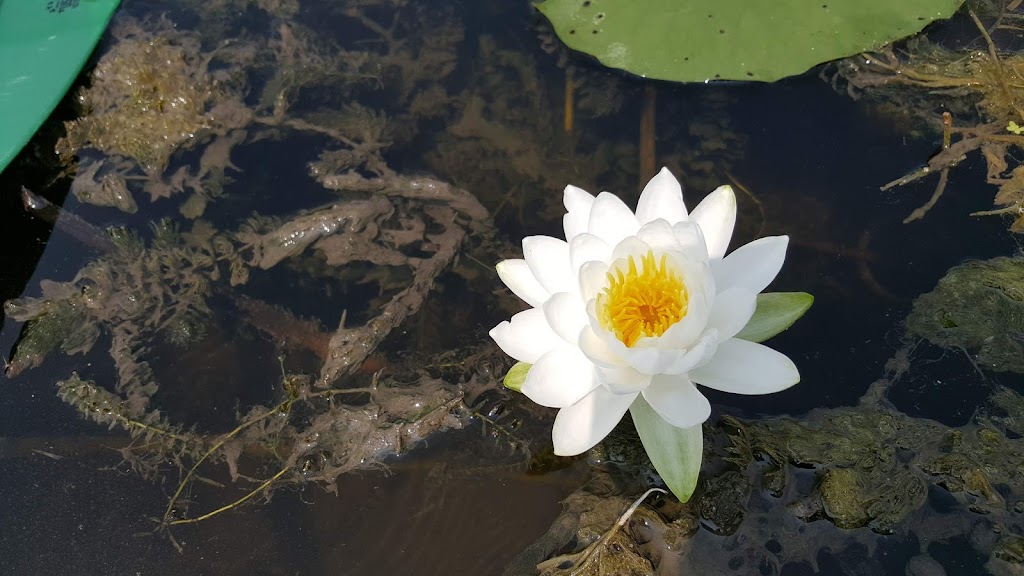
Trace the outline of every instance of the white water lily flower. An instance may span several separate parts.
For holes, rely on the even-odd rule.
[[[615,195],[603,192],[596,197],[571,185],[565,189],[564,241],[542,235],[523,239],[524,259],[506,260],[496,266],[501,281],[532,307],[495,326],[489,333],[503,351],[520,362],[532,364],[520,390],[536,403],[560,409],[551,432],[556,455],[575,455],[590,449],[610,432],[640,394],[662,419],[681,429],[699,425],[710,416],[710,403],[693,384],[739,394],[767,394],[783,390],[800,381],[797,368],[787,356],[760,344],[734,338],[753,316],[757,295],[775,278],[785,259],[788,236],[764,237],[725,255],[736,219],[736,198],[730,186],[718,187],[689,214],[683,202],[680,184],[665,168],[642,191],[635,214]]]

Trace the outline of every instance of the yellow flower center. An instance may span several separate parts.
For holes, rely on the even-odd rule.
[[[686,316],[688,307],[688,291],[680,273],[668,263],[667,255],[663,254],[658,262],[651,250],[641,258],[639,266],[632,255],[628,257],[628,262],[625,270],[620,266],[609,271],[607,275],[608,284],[597,297],[596,308],[598,321],[628,347],[632,347],[641,337],[660,336],[670,327]]]

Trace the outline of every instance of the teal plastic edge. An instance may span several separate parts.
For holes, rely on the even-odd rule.
[[[65,95],[91,55],[119,4],[118,0],[0,0],[0,173],[4,170],[35,133]]]

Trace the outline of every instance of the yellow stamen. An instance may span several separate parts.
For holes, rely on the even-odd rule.
[[[633,256],[629,256],[626,271],[620,268],[611,270],[607,274],[608,283],[604,290],[597,296],[596,309],[598,320],[604,328],[614,333],[618,339],[628,347],[632,347],[641,337],[661,336],[666,330],[686,316],[688,307],[688,292],[680,272],[668,264],[667,255],[663,254],[657,263],[653,251],[649,251],[641,259],[639,267]]]

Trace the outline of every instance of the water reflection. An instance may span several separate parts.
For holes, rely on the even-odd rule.
[[[949,194],[920,223],[901,224],[922,196],[877,187],[919,165],[936,143],[893,135],[892,121],[863,100],[855,103],[812,76],[770,85],[658,86],[608,72],[561,50],[525,6],[283,2],[149,3],[125,6],[100,53],[99,72],[85,98],[93,115],[72,127],[60,150],[79,153],[77,177],[38,189],[54,198],[72,190],[64,209],[97,227],[120,226],[126,244],[117,260],[57,228],[38,262],[29,253],[9,271],[28,285],[4,284],[4,298],[39,299],[43,279],[59,283],[35,309],[6,308],[0,347],[22,373],[4,377],[5,402],[0,403],[0,498],[9,503],[0,549],[12,572],[351,574],[496,574],[527,549],[537,563],[600,534],[596,519],[585,535],[558,521],[560,501],[586,482],[593,497],[596,475],[585,460],[540,464],[552,415],[499,390],[503,359],[485,340],[486,329],[518,310],[512,297],[499,291],[491,269],[523,235],[558,231],[562,186],[615,190],[634,203],[645,157],[681,176],[693,202],[722,182],[742,187],[739,241],[784,230],[793,236],[793,250],[774,289],[812,291],[817,305],[798,328],[772,342],[801,366],[803,384],[757,405],[724,395],[711,400],[742,427],[834,425],[863,407],[758,423],[763,413],[804,415],[812,409],[856,406],[904,344],[901,324],[913,300],[963,258],[986,258],[1011,251],[1002,221],[966,218],[980,206],[970,193]],[[815,487],[867,482],[840,472],[869,464],[771,453],[771,445],[709,460],[701,527],[677,549],[691,551],[692,570],[775,573],[894,573],[943,565],[947,572],[1013,555],[1018,486],[982,467],[960,461],[929,470],[896,433],[881,440],[885,465],[915,477],[914,508],[879,534],[866,527],[874,502],[828,500]],[[995,437],[973,410],[1013,412],[988,403],[989,390],[1020,385],[1015,377],[988,373],[982,386],[965,357],[920,346],[909,359],[911,368],[886,389],[899,418],[937,418],[955,430],[935,424],[934,449],[964,456],[963,446],[1017,453],[1014,427],[994,418]],[[16,341],[32,341],[13,313],[38,317],[59,301],[86,311],[88,321],[58,326],[58,351],[11,359]],[[28,178],[45,185],[55,173],[30,152],[0,178],[2,195]],[[106,405],[86,404],[87,421],[56,396],[55,381],[112,394]],[[970,157],[949,175],[948,190],[970,190],[985,176],[985,160]],[[495,438],[479,433],[497,400],[523,425]],[[183,555],[155,527],[216,511],[251,494],[253,500],[202,522],[172,528]],[[594,499],[631,500],[630,484],[617,479]],[[696,518],[658,503],[646,521]],[[7,209],[4,227],[28,235],[35,225]],[[713,434],[723,447],[739,437],[723,418]],[[729,483],[753,470],[769,480],[765,487]],[[370,456],[350,446],[354,428],[376,449]],[[825,428],[837,444],[856,435],[856,429]],[[657,123],[642,129],[653,85]],[[565,122],[566,89],[573,95],[572,123]],[[717,499],[723,493],[744,495],[742,505]],[[383,461],[392,471],[353,471]],[[875,396],[872,410],[895,410]],[[956,449],[954,435],[974,435]]]

